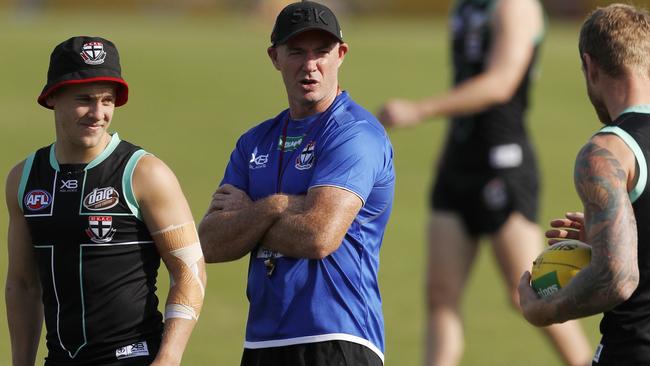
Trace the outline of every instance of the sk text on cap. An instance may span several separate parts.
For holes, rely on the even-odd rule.
[[[271,44],[275,46],[286,43],[292,37],[305,31],[317,29],[322,30],[329,33],[342,43],[343,37],[338,20],[332,11],[327,7],[321,4],[310,1],[303,1],[288,5],[283,9],[277,17],[271,36]]]

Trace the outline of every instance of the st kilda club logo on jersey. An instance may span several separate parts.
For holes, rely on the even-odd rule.
[[[115,206],[119,203],[119,193],[112,187],[105,187],[103,188],[96,188],[85,197],[83,201],[83,206],[89,210],[94,211],[101,211],[109,209]]]
[[[52,197],[50,193],[44,190],[33,190],[24,195],[24,206],[33,211],[37,211],[42,210],[50,206],[52,202]]]
[[[83,44],[82,48],[82,52],[80,54],[85,63],[91,65],[96,65],[103,64],[105,60],[106,54],[104,48],[103,43],[99,42],[88,42]]]
[[[106,243],[111,242],[116,231],[112,226],[112,216],[89,216],[89,227],[86,231],[86,233],[92,242],[97,243]]]
[[[299,156],[296,159],[295,168],[299,170],[305,170],[310,169],[313,165],[315,158],[314,152],[315,146],[315,142],[311,140],[307,145],[301,152]]]

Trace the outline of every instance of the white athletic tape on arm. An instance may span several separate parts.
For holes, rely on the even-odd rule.
[[[170,290],[165,311],[165,319],[173,318],[198,319],[205,292],[204,282],[205,278],[205,272],[202,260],[203,256],[196,228],[192,221],[181,225],[172,225],[164,229],[157,231],[151,234],[161,250],[161,256],[168,268],[170,275]]]

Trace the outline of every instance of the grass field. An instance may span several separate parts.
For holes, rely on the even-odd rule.
[[[125,16],[95,12],[90,13],[54,13],[38,16],[20,16],[0,12],[0,171],[4,177],[10,168],[36,148],[53,141],[52,114],[34,102],[45,80],[49,53],[55,44],[75,34],[101,35],[114,41],[120,49],[124,74],[131,87],[130,103],[117,111],[112,124],[123,139],[133,141],[162,158],[177,173],[198,222],[220,178],[236,138],[247,129],[286,107],[286,98],[281,80],[266,56],[271,21],[245,17]],[[421,365],[421,335],[423,331],[423,272],[425,257],[424,226],[427,209],[426,195],[445,130],[445,122],[439,119],[417,128],[389,132],[396,151],[397,189],[393,214],[384,243],[380,276],[386,322],[386,361],[388,365]],[[446,23],[440,19],[372,19],[342,19],[345,37],[352,47],[341,72],[342,87],[358,102],[373,111],[390,96],[420,97],[447,87],[449,79]],[[576,50],[578,24],[551,23],[542,52],[541,75],[535,86],[529,124],[538,152],[543,175],[542,222],[579,206],[572,184],[572,162],[579,148],[599,125],[586,98]],[[483,246],[462,307],[466,322],[466,351],[462,365],[560,365],[545,339],[509,307],[506,293],[487,244]],[[209,266],[209,285],[202,316],[184,357],[184,365],[239,365],[247,307],[245,295],[246,260],[232,263]],[[0,365],[10,365],[10,348],[3,301],[0,306]],[[597,316],[582,321],[593,344],[598,341]],[[0,281],[4,283],[7,261],[4,239],[0,256]],[[0,230],[6,238],[7,222],[3,192],[0,214]],[[160,295],[164,299],[166,292],[166,275],[162,269]],[[45,353],[42,345],[37,359],[41,365]]]

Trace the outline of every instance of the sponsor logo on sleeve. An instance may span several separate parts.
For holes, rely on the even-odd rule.
[[[116,348],[115,355],[117,359],[123,359],[135,357],[148,356],[149,354],[146,340],[141,342],[137,342],[117,349]]]
[[[116,234],[116,229],[112,227],[112,216],[89,216],[89,227],[86,231],[86,233],[92,242],[97,243],[107,243],[113,240],[113,236]]]
[[[83,60],[87,64],[92,65],[96,65],[103,64],[105,60],[106,54],[104,48],[103,43],[99,42],[88,42],[82,45],[82,51],[80,54]]]
[[[251,155],[251,159],[249,161],[249,169],[252,170],[264,168],[266,167],[268,162],[269,154],[259,155],[258,154],[258,149],[256,146],[255,148]]]
[[[33,190],[27,193],[24,197],[24,206],[33,211],[37,211],[42,210],[50,206],[52,202],[52,197],[50,193],[44,190],[37,189],[39,190]]]
[[[119,193],[112,187],[105,187],[103,188],[96,188],[85,197],[83,201],[83,206],[89,210],[94,211],[100,211],[107,210],[115,206],[119,203]]]
[[[314,152],[315,146],[315,142],[311,140],[307,145],[301,152],[299,156],[296,159],[295,168],[299,170],[305,170],[310,169],[313,165],[315,158]]]

